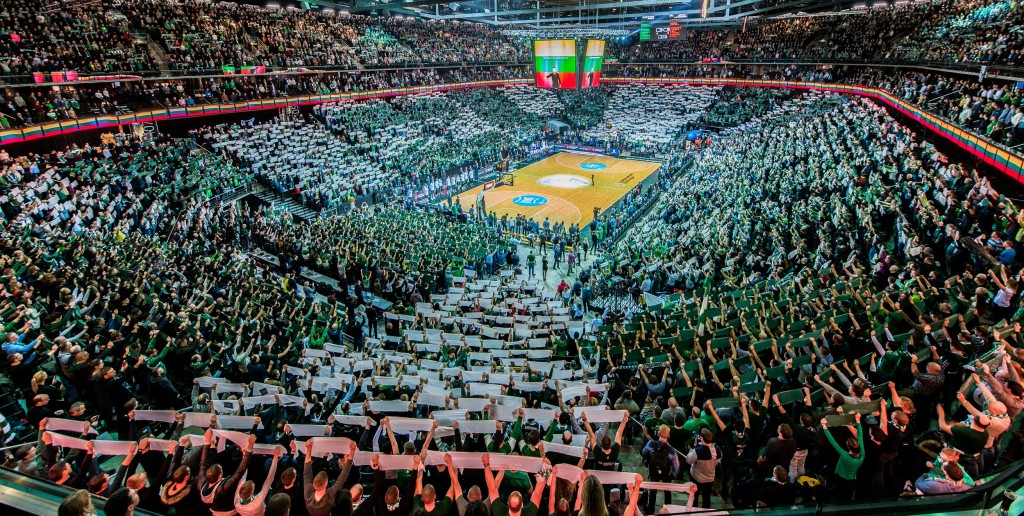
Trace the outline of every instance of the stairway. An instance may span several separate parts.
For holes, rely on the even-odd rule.
[[[153,56],[156,61],[161,77],[167,77],[171,76],[171,71],[169,67],[165,51],[161,44],[146,36],[145,37],[150,54]]]
[[[348,42],[342,39],[335,40],[335,44],[344,47],[345,53],[354,57],[353,65],[359,70],[364,70],[365,68],[359,59],[357,52],[348,43]]]
[[[268,51],[269,49],[268,45],[258,38],[247,32],[246,31],[245,35],[250,44],[251,48],[264,52]]]
[[[282,209],[304,220],[313,220],[318,218],[318,214],[312,210],[283,195],[261,187],[250,192],[261,200],[268,203],[277,208]]]
[[[727,34],[723,41],[721,50],[724,55],[726,49],[731,49],[737,34],[737,29],[731,29]]]
[[[218,201],[219,207],[225,207],[233,205],[236,202],[250,195],[255,195],[259,192],[265,191],[264,187],[258,183],[253,182],[249,185],[244,185],[236,189],[236,191]]]

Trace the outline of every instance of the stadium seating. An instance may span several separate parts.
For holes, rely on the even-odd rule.
[[[549,500],[549,514],[632,516],[707,508],[872,512],[849,502],[883,502],[886,511],[996,510],[990,486],[1020,487],[1022,375],[1020,278],[1024,218],[1012,199],[1020,178],[993,174],[1011,169],[1024,136],[1021,90],[1011,79],[1021,63],[1021,6],[1006,0],[931,0],[765,19],[728,27],[688,29],[682,42],[614,42],[598,88],[551,91],[530,86],[529,46],[499,29],[475,24],[185,0],[105,0],[44,4],[13,0],[0,7],[0,61],[4,80],[0,132],[21,138],[0,150],[0,345],[0,432],[4,467],[69,490],[62,514],[90,514],[90,496],[106,497],[105,512],[137,504],[141,512],[272,514],[269,492],[318,514],[375,510],[382,516],[418,513],[435,486],[466,503],[485,487],[492,509],[470,501],[473,514],[503,514],[504,499]],[[503,172],[563,150],[657,162],[658,173],[630,184],[585,227],[519,211],[531,202],[515,175]],[[462,207],[455,193],[503,187],[515,206],[500,215]],[[166,128],[122,117],[133,110],[162,113]],[[269,114],[255,118],[228,111],[247,101]],[[93,132],[62,130],[70,120],[94,120]],[[482,79],[503,79],[496,88],[466,83]],[[7,498],[18,493],[1,474]]]

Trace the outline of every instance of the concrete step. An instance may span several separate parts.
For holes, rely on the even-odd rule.
[[[278,193],[266,189],[261,186],[259,190],[252,192],[256,197],[265,202],[270,203],[277,207],[306,220],[310,220],[318,218],[319,214],[295,201]]]
[[[151,55],[153,55],[156,61],[162,77],[166,77],[171,75],[171,71],[169,66],[164,48],[159,42],[155,41],[151,38],[147,38],[147,46]]]

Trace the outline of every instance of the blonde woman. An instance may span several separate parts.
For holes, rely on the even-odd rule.
[[[33,395],[39,394],[39,389],[43,387],[48,378],[48,374],[44,371],[37,371],[31,378],[31,384],[30,382],[31,390]]]
[[[593,476],[589,475],[584,471],[581,477],[581,486],[577,493],[577,497],[575,506],[578,516],[609,516],[607,504],[605,500],[605,496],[603,486],[599,479]]]

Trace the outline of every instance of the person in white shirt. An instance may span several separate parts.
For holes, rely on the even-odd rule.
[[[263,485],[259,493],[254,493],[255,487],[254,483],[250,480],[240,483],[236,489],[234,506],[239,516],[263,516],[265,509],[265,501],[271,486],[275,480],[277,467],[281,454],[282,447],[276,447],[272,462]]]

